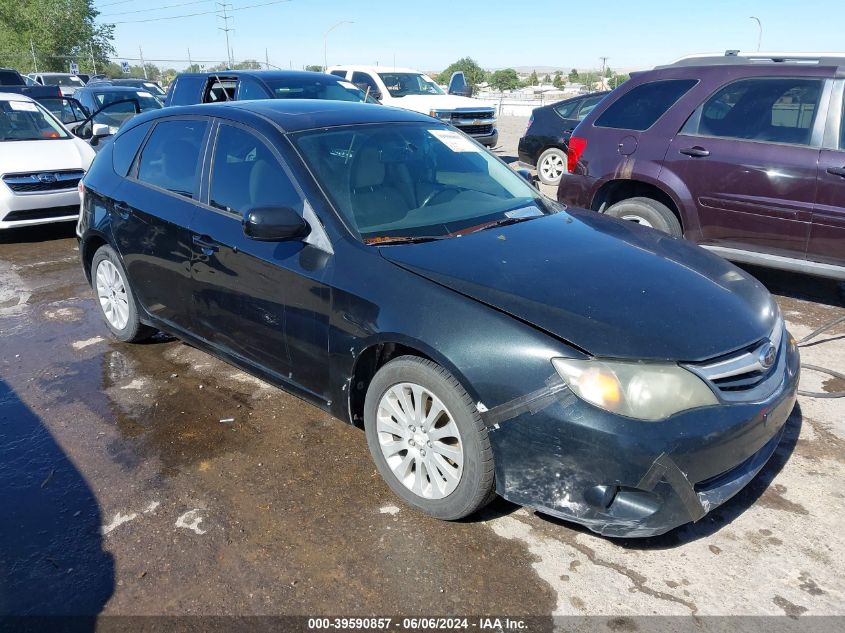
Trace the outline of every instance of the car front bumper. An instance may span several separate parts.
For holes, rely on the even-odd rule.
[[[485,146],[491,148],[497,145],[499,136],[497,128],[494,126],[490,134],[482,135],[469,134],[473,139]]]
[[[15,195],[0,183],[0,230],[10,228],[74,220],[78,219],[80,204],[80,194],[76,188],[56,192]]]
[[[728,403],[684,412],[661,422],[644,422],[618,416],[588,405],[573,394],[565,385],[517,406],[502,405],[485,413],[496,464],[497,493],[508,500],[585,526],[594,532],[613,537],[651,537],[700,518],[735,495],[760,471],[777,448],[794,405],[800,371],[798,350],[791,344],[784,344],[780,384],[766,400],[753,403]],[[498,414],[505,408],[507,420]]]

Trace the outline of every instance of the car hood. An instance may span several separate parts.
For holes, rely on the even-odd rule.
[[[0,144],[0,166],[0,174],[77,169],[87,170],[95,154],[88,144],[77,138],[67,139],[24,141],[7,141]]]
[[[390,99],[390,101],[385,101],[385,105],[390,105],[426,114],[433,110],[473,109],[488,108],[493,107],[492,105],[483,101],[476,99],[453,95],[409,95],[404,97]]]
[[[379,247],[382,256],[395,264],[535,326],[595,356],[650,360],[701,361],[748,346],[769,335],[778,317],[772,297],[760,282],[726,261],[690,243],[644,227],[581,210],[547,216],[509,226],[484,230],[470,235],[426,243]]]

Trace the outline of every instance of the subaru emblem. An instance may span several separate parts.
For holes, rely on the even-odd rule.
[[[57,181],[57,177],[55,173],[41,173],[37,175],[38,181],[44,184],[53,183]]]
[[[769,369],[774,365],[777,355],[777,348],[769,341],[761,347],[759,358],[759,362],[764,369]]]

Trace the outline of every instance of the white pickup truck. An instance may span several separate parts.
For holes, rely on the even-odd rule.
[[[498,131],[496,127],[496,109],[469,97],[445,93],[429,76],[412,69],[375,66],[344,65],[327,68],[330,74],[343,78],[387,105],[415,111],[435,117],[449,123],[474,138],[485,146],[492,147],[498,143]]]

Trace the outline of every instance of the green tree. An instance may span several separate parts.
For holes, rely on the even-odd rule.
[[[486,77],[485,71],[478,65],[476,61],[469,57],[464,57],[450,65],[440,73],[435,80],[442,84],[448,84],[454,72],[463,71],[468,84],[472,85],[474,88],[485,81]]]
[[[528,86],[535,86],[539,84],[539,79],[537,74],[536,71],[532,71],[532,72],[527,81]]]
[[[577,70],[578,69],[572,68],[568,76],[570,82],[578,82],[579,80],[579,74]]]
[[[314,72],[323,72],[325,68],[321,65],[316,65],[310,64],[312,65],[306,65],[304,69],[307,71]]]
[[[520,85],[520,81],[517,72],[513,69],[507,68],[509,69],[497,70],[491,74],[489,82],[491,86],[500,91],[512,90],[518,88]]]
[[[91,0],[0,0],[0,66],[10,66],[25,71],[34,70],[68,72],[70,62],[77,62],[82,72],[93,72],[95,64],[98,71],[107,66],[109,56],[113,54],[113,25],[97,23],[96,19],[99,13]]]
[[[564,88],[564,80],[560,71],[557,71],[554,76],[552,83],[555,88],[560,89]]]
[[[551,84],[552,82],[552,80],[551,75],[547,74],[544,79],[543,82],[545,84]]]

